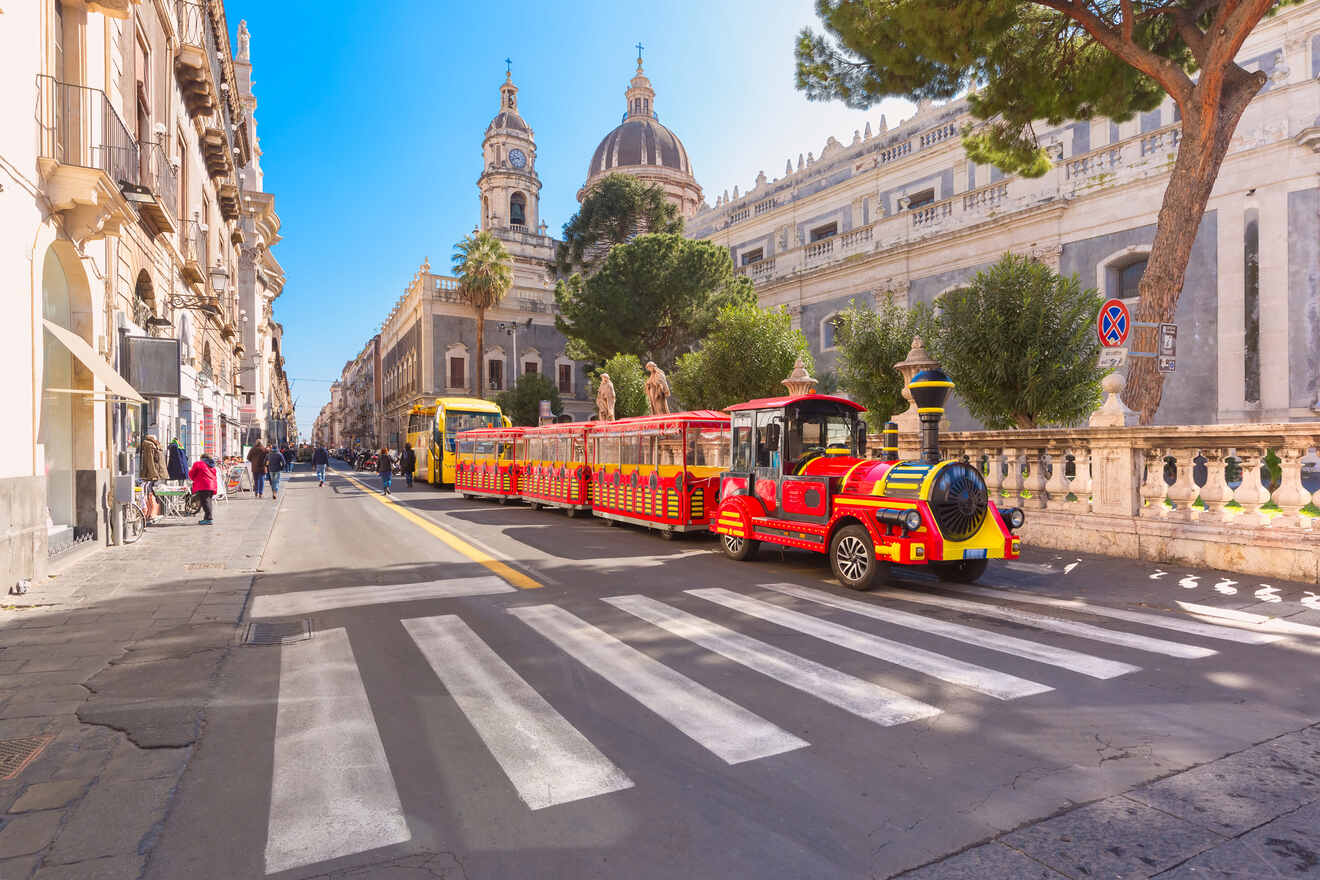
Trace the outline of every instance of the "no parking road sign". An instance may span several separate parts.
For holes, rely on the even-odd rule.
[[[1100,343],[1106,347],[1115,347],[1123,345],[1127,338],[1131,324],[1128,308],[1121,300],[1111,298],[1102,305],[1097,320],[1097,330]]]

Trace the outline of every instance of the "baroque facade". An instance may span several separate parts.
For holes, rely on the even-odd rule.
[[[1169,102],[1124,124],[1100,119],[1037,129],[1055,163],[1042,179],[1019,179],[967,160],[958,133],[971,119],[964,101],[920,106],[915,116],[894,128],[854,132],[849,144],[829,137],[820,155],[788,163],[783,176],[772,180],[761,172],[748,192],[722,195],[687,222],[687,234],[728,246],[737,270],[752,278],[763,306],[785,306],[810,342],[820,372],[836,366],[833,318],[852,301],[869,304],[890,293],[901,304],[933,301],[1009,251],[1029,254],[1133,306],[1180,133],[1176,107]],[[1305,4],[1264,20],[1243,46],[1238,63],[1271,76],[1240,122],[1201,224],[1175,318],[1179,328],[1176,371],[1167,377],[1158,423],[1273,422],[1315,418],[1320,411],[1320,51],[1320,4]],[[949,417],[957,429],[975,426],[964,409],[953,406]]]
[[[242,454],[247,405],[255,423],[270,404],[291,409],[270,305],[283,286],[283,273],[268,250],[278,239],[279,219],[261,180],[247,29],[240,26],[234,52],[222,0],[179,0],[170,4],[106,0],[33,0],[5,7],[0,39],[0,67],[8,87],[0,92],[0,117],[10,121],[0,132],[0,273],[12,293],[0,334],[14,426],[0,437],[0,503],[7,512],[0,541],[5,584],[43,572],[46,557],[80,539],[112,541],[118,503],[129,497],[143,435],[179,441],[190,461],[205,451],[218,456]]]

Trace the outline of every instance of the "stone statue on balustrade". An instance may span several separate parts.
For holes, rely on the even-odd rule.
[[[671,393],[666,374],[653,361],[648,361],[645,366],[648,376],[644,386],[651,415],[670,413],[668,402]]]
[[[608,373],[601,373],[599,386],[596,397],[597,419],[601,421],[612,421],[616,419],[615,411],[616,395],[615,389]]]

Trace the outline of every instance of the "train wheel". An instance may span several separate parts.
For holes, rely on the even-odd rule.
[[[670,529],[659,529],[659,534],[662,539],[667,541],[671,541],[675,539],[678,533]]]
[[[986,571],[988,564],[988,559],[967,559],[957,561],[932,563],[932,566],[941,580],[959,583],[972,583],[979,579]]]
[[[874,543],[868,531],[862,525],[848,525],[836,532],[830,546],[830,560],[834,574],[846,586],[852,589],[862,591],[871,589],[881,566],[875,558]]]
[[[571,507],[565,508],[566,516],[569,518],[575,518],[578,512],[575,508]]]
[[[726,556],[737,561],[746,561],[751,559],[755,556],[760,542],[731,535],[725,534],[721,536],[721,546]]]

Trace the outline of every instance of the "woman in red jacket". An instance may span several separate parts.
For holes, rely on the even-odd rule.
[[[212,500],[217,490],[217,474],[212,460],[209,454],[203,454],[201,458],[192,464],[188,474],[192,484],[192,491],[200,500],[203,511],[203,518],[199,521],[198,525],[213,525],[213,513]]]

